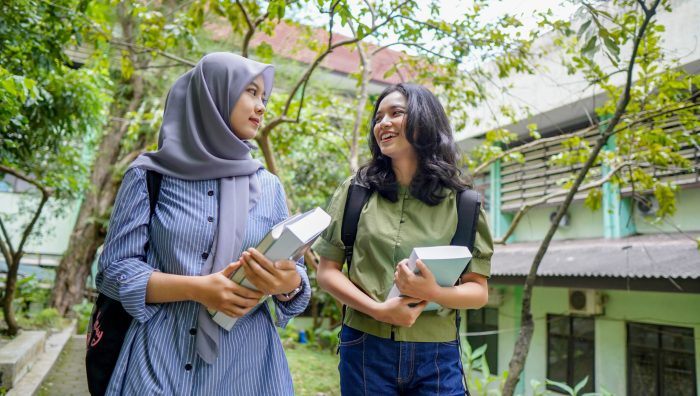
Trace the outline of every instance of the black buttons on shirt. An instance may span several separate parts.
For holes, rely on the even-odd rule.
[[[210,216],[207,218],[208,222],[213,222],[214,218],[211,216]]]
[[[208,196],[212,196],[214,195],[214,191],[213,190],[209,190],[207,193]]]
[[[205,253],[202,253],[201,257],[203,258],[201,259],[207,259],[209,255],[207,252],[203,252]]]
[[[185,368],[186,371],[190,371],[192,369],[192,365],[189,363],[187,363],[184,368]]]
[[[189,330],[189,334],[192,335],[196,335],[197,329],[195,328],[190,328]]]

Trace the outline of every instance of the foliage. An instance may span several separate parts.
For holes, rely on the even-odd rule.
[[[2,164],[27,174],[32,175],[47,187],[55,189],[60,194],[73,195],[84,184],[86,167],[84,152],[93,143],[97,129],[103,122],[106,115],[104,110],[109,98],[108,83],[103,70],[96,68],[72,69],[72,63],[62,50],[67,46],[79,43],[84,25],[74,10],[78,5],[77,1],[67,0],[51,3],[29,0],[9,2],[10,9],[3,13],[0,22],[0,39],[4,44],[0,50],[0,94],[5,108],[0,112],[0,156]]]
[[[76,332],[79,334],[85,334],[87,330],[92,312],[93,311],[94,303],[90,302],[84,298],[82,302],[73,306],[72,309],[75,313],[77,317],[77,327]]]

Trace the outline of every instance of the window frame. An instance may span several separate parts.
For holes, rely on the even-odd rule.
[[[576,341],[590,342],[591,359],[592,365],[592,372],[589,376],[587,384],[592,386],[591,391],[595,391],[596,360],[595,341],[596,337],[595,330],[595,317],[591,316],[563,315],[559,314],[547,314],[546,345],[546,354],[545,358],[546,370],[546,378],[550,380],[559,381],[560,380],[551,378],[550,357],[551,346],[550,341],[551,338],[565,339],[567,344],[566,361],[566,378],[564,382],[572,387],[576,385],[574,375],[574,365],[576,361],[574,354]],[[590,339],[574,335],[574,319],[583,319],[592,321],[592,336]],[[556,334],[552,334],[551,329],[553,320],[559,318],[565,318],[568,322],[568,335]],[[546,390],[557,391],[562,391],[559,388],[551,385],[546,385]]]

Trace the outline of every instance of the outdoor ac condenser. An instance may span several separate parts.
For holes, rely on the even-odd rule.
[[[591,289],[569,289],[569,310],[571,314],[588,315],[599,315],[603,314],[603,297],[599,291]]]

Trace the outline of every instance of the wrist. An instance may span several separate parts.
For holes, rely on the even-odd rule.
[[[293,284],[297,285],[295,288],[287,292],[277,294],[280,296],[286,301],[288,301],[293,298],[303,290],[303,281],[300,275],[297,274],[298,281]]]
[[[369,308],[369,314],[373,319],[377,321],[384,322],[385,320],[384,316],[383,303],[379,302],[373,301],[371,306]]]
[[[199,303],[203,303],[201,298],[202,292],[204,286],[203,285],[206,280],[206,276],[191,276],[190,287],[187,287],[185,292],[188,300],[194,301]]]

